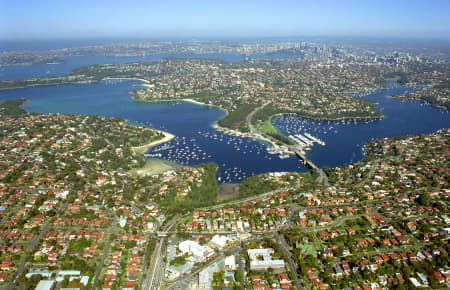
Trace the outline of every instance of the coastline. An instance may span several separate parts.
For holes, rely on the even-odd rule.
[[[212,128],[218,131],[234,136],[238,136],[242,137],[249,138],[260,141],[265,142],[269,144],[273,147],[277,149],[281,146],[278,145],[273,141],[261,135],[259,136],[254,135],[250,133],[243,133],[239,131],[219,126],[216,122],[215,124],[212,125]]]
[[[135,78],[119,77],[106,77],[102,79],[102,81],[107,80],[134,80],[139,81],[144,83],[140,84],[136,84],[136,86],[141,86],[150,87],[150,88],[154,86],[149,84],[150,82],[147,80],[139,78]]]
[[[149,81],[144,79],[136,78],[119,77],[106,77],[101,80],[136,80],[141,81],[147,84],[149,83]]]
[[[131,173],[142,177],[161,173],[183,167],[182,166],[174,163],[173,164],[166,160],[155,158],[151,159],[147,160],[143,167],[134,169],[129,172]],[[144,155],[150,148],[155,146],[169,141],[176,137],[176,136],[168,132],[153,129],[156,131],[164,135],[163,139],[158,140],[139,146],[131,147],[131,149],[135,154]]]
[[[85,80],[81,81],[72,81],[64,82],[53,84],[38,83],[36,84],[29,84],[20,86],[2,87],[1,86],[0,90],[9,90],[24,89],[32,87],[45,86],[49,86],[66,85],[79,84],[83,84],[98,83],[98,81],[94,80]]]
[[[211,126],[212,128],[218,131],[220,131],[233,136],[239,136],[261,141],[271,144],[274,148],[278,148],[279,147],[276,143],[269,139],[263,136],[257,136],[253,134],[249,133],[244,133],[231,128],[221,127],[218,123],[219,119],[213,124]],[[219,109],[225,112],[226,113],[225,117],[228,113],[228,111],[215,105],[208,104],[200,102],[190,98],[181,99],[181,100],[199,105],[214,107]]]
[[[183,101],[193,103],[199,105],[207,106],[211,106],[218,107],[216,106],[200,102],[190,98],[183,98],[185,99],[180,99]]]
[[[217,123],[220,119],[211,124],[212,128],[218,131],[220,131],[230,135],[246,137],[272,143],[271,141],[266,139],[255,136],[252,135],[248,133],[244,133],[230,128],[222,127]],[[137,100],[132,98],[134,101],[139,102],[173,102],[177,102],[182,101],[192,103],[197,105],[204,106],[213,107],[225,112],[225,117],[228,113],[228,111],[216,105],[203,103],[199,101],[189,98],[178,99],[158,100]]]
[[[443,110],[448,111],[450,111],[448,108],[443,105],[435,104],[432,103],[426,100],[420,98],[406,97],[400,97],[397,95],[393,96],[387,96],[394,99],[403,101],[418,102],[426,105],[432,107]]]
[[[193,103],[199,105],[213,107],[218,109],[224,112],[225,114],[226,115],[222,117],[222,119],[229,114],[227,110],[216,105],[203,103],[199,101],[189,98],[185,98],[180,100],[183,101]],[[219,126],[218,123],[218,122],[220,119],[216,121],[212,124],[212,128],[225,131],[226,130],[239,134],[244,134],[244,133],[234,130],[230,128],[227,128]]]
[[[279,116],[288,115],[296,116],[302,118],[313,121],[331,121],[329,122],[337,121],[341,121],[346,120],[344,121],[351,120],[370,120],[383,119],[385,115],[377,116],[371,116],[349,117],[329,118],[321,118],[317,117],[305,116],[300,113],[293,112],[287,113],[278,113],[271,116],[270,115],[271,118]]]
[[[190,98],[183,98],[178,100],[192,103],[199,105],[205,106],[212,107],[216,108],[226,113],[225,117],[228,113],[229,112],[225,109],[216,105],[211,104],[207,104]]]
[[[130,148],[137,154],[143,154],[150,149],[150,148],[155,146],[169,141],[174,138],[175,138],[175,135],[172,134],[164,131],[156,130],[154,130],[164,135],[164,138],[159,140],[154,141],[140,146],[132,147]]]
[[[274,149],[280,150],[283,145],[279,145],[273,140],[262,135],[258,134],[254,134],[241,132],[231,128],[221,127],[218,123],[219,119],[210,126],[215,130],[223,132],[227,134],[235,136],[239,136],[261,141],[270,144]],[[353,120],[362,120],[381,119],[385,117],[383,115],[379,116],[370,116],[350,117],[328,118],[320,118],[308,116],[302,116],[302,114],[295,112],[283,112],[270,116],[270,119],[276,116],[285,115],[295,115],[306,119],[318,121],[330,121]],[[217,108],[223,111],[228,114],[227,110],[216,105],[208,104],[201,102],[191,98],[184,98],[182,99],[175,99],[151,101],[150,102],[154,102],[160,101],[173,102],[180,101],[189,102],[197,105],[213,107]],[[290,150],[286,150],[288,154],[296,154]],[[277,130],[277,131],[284,136],[282,133]],[[148,100],[144,101],[143,102],[148,102]]]

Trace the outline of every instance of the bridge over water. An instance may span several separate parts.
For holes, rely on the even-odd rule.
[[[317,180],[320,183],[328,183],[328,179],[324,171],[314,164],[311,160],[307,158],[303,151],[300,147],[291,145],[283,144],[287,145],[290,150],[296,154],[298,158],[302,161],[305,166],[318,172],[319,176]],[[247,117],[246,122],[250,132],[254,136],[261,137],[265,140],[274,143],[280,142],[280,140],[274,140],[273,137],[269,136],[263,132],[262,132],[257,128],[255,128],[251,122],[254,114],[272,102],[270,101],[252,111]]]
[[[297,146],[289,146],[289,149],[294,152],[295,152],[296,155],[301,161],[305,166],[311,169],[316,170],[319,174],[318,182],[321,183],[327,183],[328,179],[324,171],[321,169],[316,165],[308,158],[306,156],[303,150],[302,150]]]

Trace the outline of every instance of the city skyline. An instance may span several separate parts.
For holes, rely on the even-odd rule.
[[[0,0],[0,255],[0,289],[78,289],[105,290],[296,289],[450,289],[450,158],[450,43],[449,0],[380,0],[376,1],[352,0],[258,0],[229,1],[135,0]]]
[[[194,37],[229,38],[238,37],[278,37],[311,36],[383,37],[449,40],[450,24],[447,15],[450,5],[449,1],[380,1],[374,2],[350,1],[337,2],[328,0],[311,2],[286,0],[275,3],[269,1],[246,1],[242,3],[237,1],[217,2],[199,1],[191,2],[177,1],[144,1],[136,0],[131,2],[111,1],[83,1],[71,2],[37,1],[10,1],[0,0],[0,40],[107,38],[149,38]]]

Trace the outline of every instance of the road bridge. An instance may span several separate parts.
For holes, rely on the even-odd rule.
[[[311,169],[317,170],[321,170],[309,159],[308,159],[302,150],[296,147],[291,147],[291,149],[297,156],[303,164],[307,167]]]
[[[319,176],[317,181],[320,183],[328,183],[328,179],[324,171],[321,169],[316,165],[308,158],[306,156],[303,150],[297,146],[289,146],[289,149],[296,154],[296,155],[307,168],[312,169],[318,172]]]
[[[328,179],[326,175],[323,170],[322,170],[311,161],[307,158],[302,149],[298,146],[284,144],[293,152],[294,152],[307,168],[313,169],[319,173],[319,176],[317,180],[319,183],[323,183],[328,184]],[[255,137],[262,140],[267,141],[273,144],[280,143],[285,143],[278,140],[276,140],[272,137],[259,130],[259,128],[255,128],[252,123],[252,119],[255,113],[259,111],[272,102],[270,101],[253,110],[247,117],[246,120],[247,126],[251,134]]]

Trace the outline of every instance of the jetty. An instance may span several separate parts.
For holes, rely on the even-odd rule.
[[[324,171],[314,164],[311,160],[307,158],[303,150],[304,146],[300,145],[299,138],[293,140],[298,144],[294,145],[283,144],[290,151],[295,153],[295,154],[306,167],[313,170],[318,172],[319,176],[317,179],[318,182],[328,184],[328,179]],[[246,122],[250,132],[250,135],[254,136],[255,138],[270,142],[276,150],[280,147],[275,144],[282,141],[277,140],[273,140],[272,137],[267,135],[256,128],[252,125],[251,120],[254,114],[258,111],[262,109],[266,106],[272,102],[267,102],[250,113],[247,117]],[[308,143],[318,142],[321,145],[326,145],[323,141],[308,134],[308,139],[300,135],[303,139],[308,140]]]

